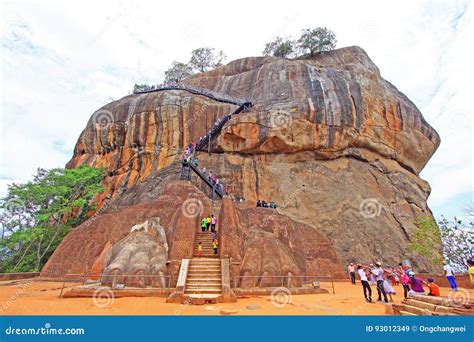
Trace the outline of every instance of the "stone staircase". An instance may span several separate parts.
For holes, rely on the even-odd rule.
[[[186,297],[191,298],[192,303],[201,300],[203,304],[207,302],[215,303],[222,294],[221,260],[217,258],[211,258],[207,257],[195,258],[191,259],[188,271],[184,293]]]
[[[393,313],[396,315],[413,316],[426,315],[441,316],[474,315],[474,302],[470,300],[467,300],[463,303],[457,304],[445,297],[436,297],[424,295],[415,295],[403,300],[401,304],[392,304]]]
[[[194,249],[194,255],[193,253],[194,259],[191,260],[193,260],[198,257],[198,243],[202,241],[202,247],[203,251],[202,258],[219,258],[219,248],[218,250],[218,254],[214,254],[214,252],[212,248],[212,234],[210,231],[202,232],[200,229],[196,234],[195,244]]]

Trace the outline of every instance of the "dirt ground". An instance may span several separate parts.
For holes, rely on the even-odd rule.
[[[327,294],[296,295],[281,297],[279,302],[272,301],[271,296],[262,296],[239,298],[237,303],[201,305],[171,304],[165,302],[165,298],[155,297],[142,298],[138,297],[120,298],[103,298],[97,302],[90,298],[68,298],[62,299],[58,297],[63,283],[55,282],[41,282],[25,280],[0,282],[0,315],[221,315],[221,310],[228,314],[247,315],[385,315],[385,305],[379,302],[373,303],[366,303],[363,297],[362,288],[360,284],[353,285],[348,282],[334,282],[335,294],[332,293],[330,284],[321,284],[331,292]],[[395,303],[399,303],[403,298],[403,290],[401,286],[394,286],[397,293],[393,298]],[[441,295],[447,296],[450,290],[446,288],[441,288]],[[376,300],[376,288],[372,285],[373,295]],[[474,290],[469,290],[469,296],[474,297]]]

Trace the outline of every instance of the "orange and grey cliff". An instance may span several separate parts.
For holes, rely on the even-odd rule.
[[[257,258],[264,259],[276,254],[284,265],[271,272],[312,273],[325,269],[335,276],[350,261],[368,262],[377,259],[392,264],[404,259],[412,259],[419,269],[433,271],[437,267],[428,260],[409,251],[407,246],[416,228],[414,222],[418,216],[432,216],[426,202],[431,188],[418,175],[439,145],[440,138],[413,103],[380,75],[379,70],[363,50],[357,47],[349,47],[307,58],[289,60],[273,57],[255,57],[240,59],[211,71],[192,76],[185,83],[251,100],[254,104],[252,111],[233,116],[212,146],[212,154],[198,153],[200,164],[214,171],[223,182],[230,185],[230,193],[251,203],[258,199],[273,200],[280,206],[276,219],[266,220],[268,213],[263,210],[238,208],[227,221],[236,223],[227,240],[235,245],[227,251],[242,264],[239,273],[262,275],[265,270],[251,270],[267,266],[254,266],[250,260]],[[107,198],[113,198],[117,215],[141,205],[135,224],[148,220],[147,210],[155,216],[168,215],[180,209],[178,200],[184,201],[194,190],[187,185],[178,190],[176,185],[166,188],[167,184],[177,179],[181,154],[188,143],[206,134],[216,120],[235,110],[236,106],[221,103],[185,91],[171,90],[127,96],[104,106],[91,118],[76,145],[73,157],[67,166],[72,168],[83,164],[107,168],[106,190],[98,200],[103,204]],[[90,239],[103,234],[99,219],[85,227],[80,226],[66,238],[43,270],[44,275],[61,273],[58,268],[68,269],[71,265],[60,257],[63,246],[79,243],[72,237],[87,229],[89,233],[81,239]],[[107,230],[109,239],[102,239],[80,270],[86,270],[102,252],[101,246],[124,237],[126,227],[116,231],[112,228]],[[317,261],[311,270],[311,260],[318,260],[316,241],[325,246],[319,253],[327,255],[326,261]],[[104,126],[96,122],[97,113],[110,115],[110,123]],[[165,225],[176,225],[177,214],[172,218],[161,218]],[[152,207],[154,202],[158,206],[167,203],[168,209]],[[188,195],[182,194],[186,187]]]

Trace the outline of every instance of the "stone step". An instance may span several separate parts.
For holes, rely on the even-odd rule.
[[[221,273],[219,272],[192,272],[188,271],[188,273],[187,277],[196,278],[210,278],[221,277]]]
[[[188,279],[188,281],[199,282],[217,282],[221,283],[221,278],[219,277],[187,277]]]
[[[207,263],[202,264],[200,263],[191,263],[189,266],[190,269],[220,269],[221,265],[216,263],[217,264]]]
[[[219,268],[209,269],[207,268],[203,269],[189,268],[188,271],[188,275],[192,275],[201,274],[205,275],[210,274],[219,275],[220,277],[221,269]]]
[[[191,260],[190,265],[203,265],[208,266],[206,265],[216,266],[221,266],[220,259],[212,258],[208,259],[202,258],[195,258]]]
[[[186,294],[195,293],[218,294],[222,293],[222,291],[220,287],[218,288],[208,288],[190,287],[185,287],[185,289],[184,293]]]
[[[405,311],[401,310],[403,311],[400,311],[400,315],[407,316],[417,316],[416,314],[409,312]]]
[[[189,297],[193,298],[197,298],[212,299],[217,298],[221,295],[217,294],[189,294]]]
[[[426,302],[413,299],[407,299],[403,301],[404,304],[416,307],[423,309],[426,309],[431,311],[435,311],[437,305]]]
[[[426,315],[432,315],[431,311],[417,307],[405,304],[404,305],[404,310],[402,311],[406,311],[414,314],[417,315],[425,316]]]
[[[216,287],[220,287],[222,284],[220,280],[212,280],[214,281],[208,280],[202,280],[188,279],[186,283],[186,286],[193,287],[197,286]]]

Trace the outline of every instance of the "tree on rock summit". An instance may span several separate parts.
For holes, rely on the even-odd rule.
[[[294,52],[295,42],[288,38],[276,37],[275,40],[265,45],[265,49],[263,50],[263,54],[267,56],[270,55],[277,57],[287,58],[291,56]]]
[[[298,47],[302,53],[306,53],[309,51],[311,58],[316,52],[329,51],[335,49],[337,40],[334,31],[329,30],[325,27],[319,27],[315,29],[306,29],[302,31],[302,36],[297,40]]]
[[[224,60],[225,60],[226,56],[222,50],[216,53],[214,48],[203,47],[193,50],[191,54],[191,58],[188,65],[199,72],[204,72],[210,69],[220,66]]]

